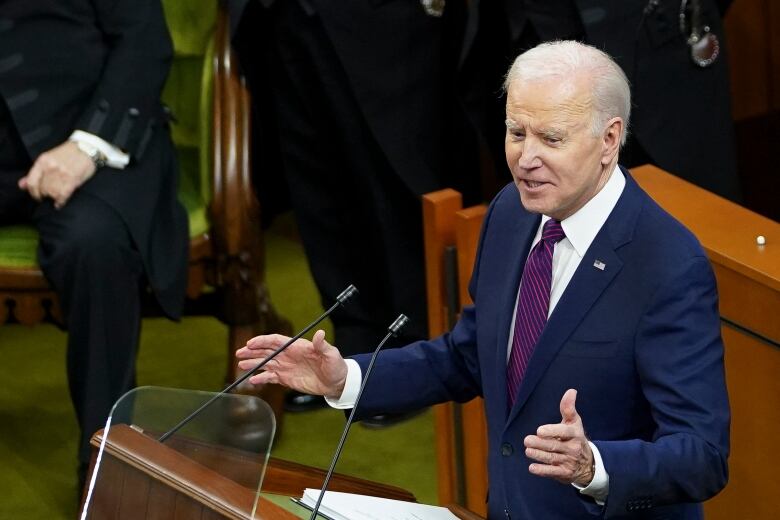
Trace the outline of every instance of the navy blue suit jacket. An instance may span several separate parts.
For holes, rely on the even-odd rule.
[[[397,412],[451,400],[464,402],[481,395],[485,399],[489,444],[489,518],[523,519],[608,518],[649,518],[690,519],[702,517],[700,502],[716,494],[726,484],[730,416],[726,391],[715,278],[704,252],[692,234],[656,204],[625,172],[627,183],[617,205],[594,240],[549,319],[532,356],[513,408],[507,411],[506,362],[511,319],[521,273],[541,216],[523,210],[516,187],[510,184],[493,200],[485,219],[469,291],[475,304],[464,309],[454,329],[439,338],[380,353],[358,411],[359,417],[383,411]],[[569,485],[530,474],[522,440],[541,425],[560,422],[559,401],[568,387],[579,390],[576,405],[590,439],[598,446],[610,479],[608,502],[602,507]],[[355,357],[365,372],[368,356]],[[606,265],[603,270],[593,267],[596,259]]]

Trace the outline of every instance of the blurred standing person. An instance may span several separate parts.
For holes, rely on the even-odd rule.
[[[464,188],[468,159],[468,148],[457,143],[466,119],[453,117],[454,91],[449,77],[454,74],[458,41],[450,32],[465,15],[463,3],[434,0],[387,1],[377,0],[268,0],[248,3],[235,37],[256,103],[272,102],[283,168],[302,241],[316,285],[326,306],[331,304],[347,284],[354,283],[360,291],[358,301],[336,311],[332,316],[337,342],[346,356],[370,350],[384,334],[387,320],[403,311],[412,320],[399,344],[427,337],[427,326],[422,241],[421,194],[448,186]],[[288,395],[288,409],[305,409],[323,404],[321,399],[299,394]],[[375,427],[395,422],[395,417],[377,417]]]

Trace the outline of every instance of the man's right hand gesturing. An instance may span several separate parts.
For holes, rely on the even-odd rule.
[[[279,384],[303,393],[315,395],[323,395],[337,400],[343,391],[347,375],[347,365],[337,348],[329,344],[325,339],[325,332],[319,329],[310,341],[302,339],[297,340],[264,367],[264,371],[249,378],[251,384],[263,384],[268,383]],[[245,346],[236,352],[236,356],[239,360],[239,367],[244,370],[250,370],[286,342],[290,338],[282,335],[262,335],[250,339]]]

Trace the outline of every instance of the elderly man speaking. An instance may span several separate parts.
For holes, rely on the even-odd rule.
[[[507,74],[506,159],[514,180],[490,203],[469,288],[474,305],[466,308],[452,331],[440,337],[380,354],[358,409],[358,418],[382,412],[400,412],[449,400],[464,401],[483,395],[489,431],[489,518],[520,519],[640,518],[701,519],[701,502],[718,493],[726,484],[730,418],[725,382],[715,280],[708,259],[692,234],[653,202],[618,164],[619,149],[626,136],[631,105],[629,85],[621,69],[603,52],[580,43],[565,41],[539,45],[518,57]],[[324,394],[334,407],[351,408],[369,357],[344,360],[319,330],[311,342],[300,339],[250,381],[280,383],[308,393]],[[237,354],[246,369],[288,339],[281,335],[253,337]]]

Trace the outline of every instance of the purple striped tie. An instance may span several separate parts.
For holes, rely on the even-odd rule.
[[[559,221],[551,219],[544,224],[541,239],[532,250],[527,260],[522,276],[516,314],[511,352],[507,369],[507,385],[509,408],[513,407],[521,381],[536,343],[546,323],[548,314],[551,288],[553,251],[556,243],[566,236]]]

